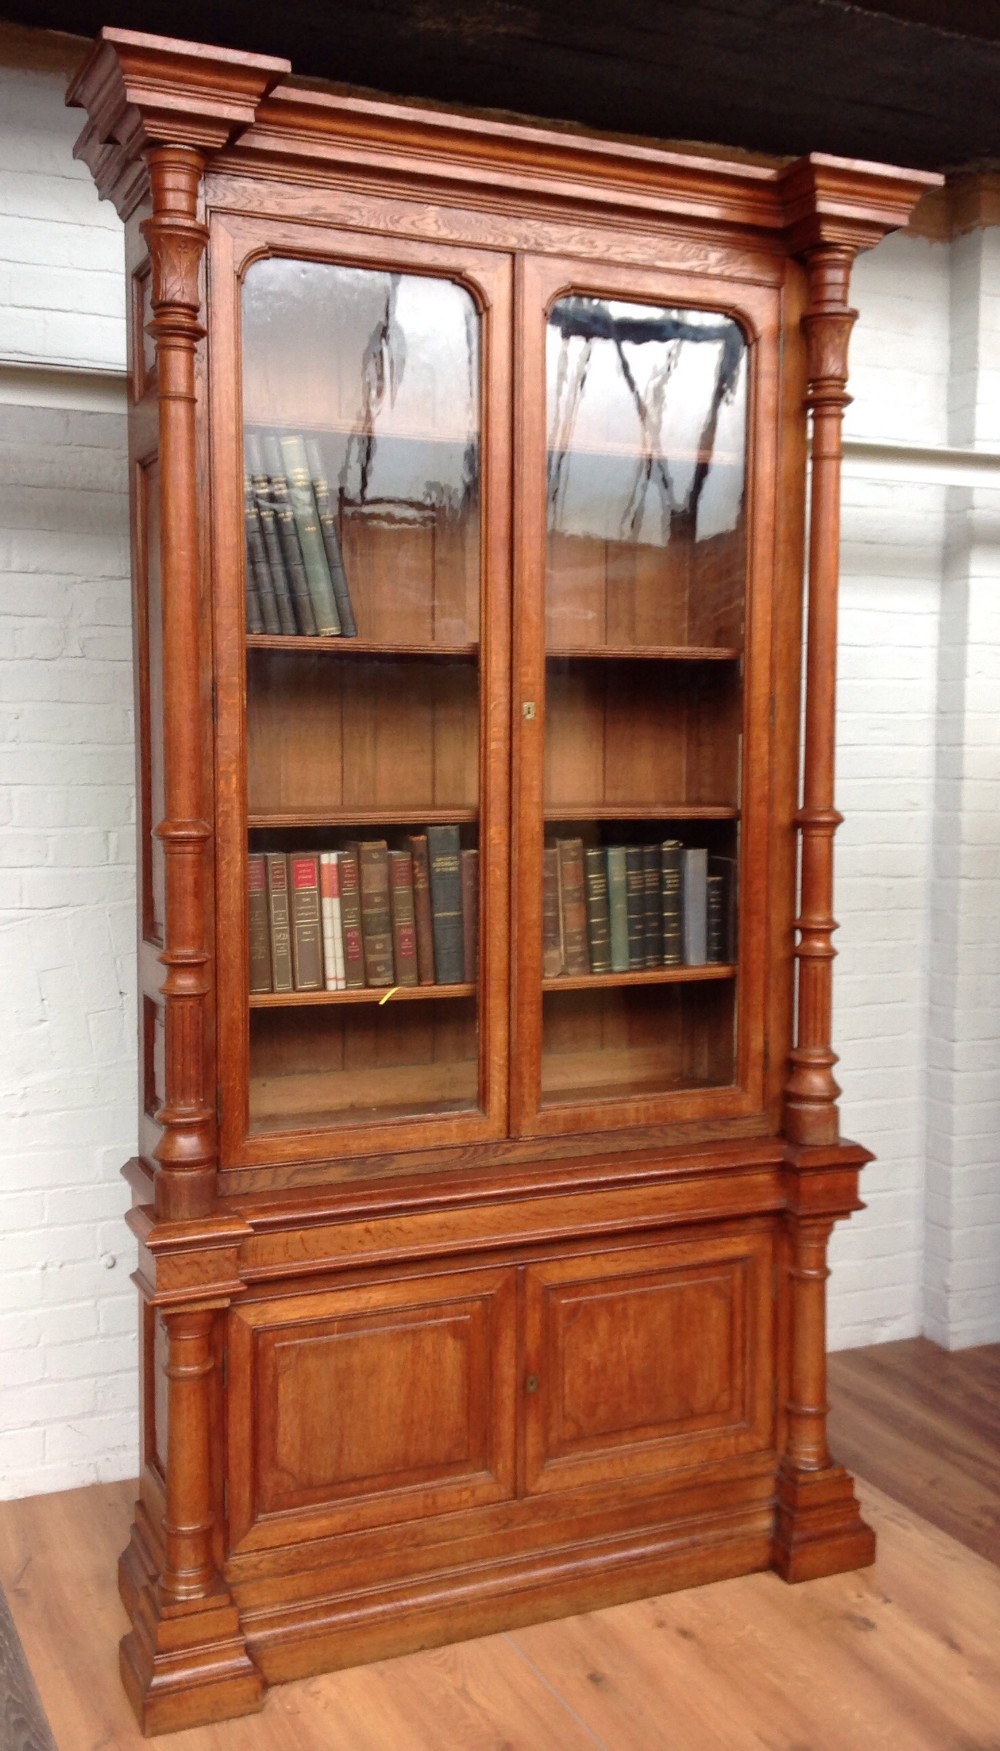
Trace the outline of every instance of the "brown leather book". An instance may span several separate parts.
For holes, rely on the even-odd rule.
[[[371,987],[388,987],[395,984],[389,882],[388,846],[385,840],[353,842],[358,858],[361,911],[361,926],[366,986]]]
[[[568,975],[587,974],[590,970],[587,937],[587,922],[584,877],[583,841],[579,838],[556,840],[559,866],[559,888],[564,967]]]
[[[272,965],[272,987],[275,993],[291,992],[293,985],[287,858],[283,852],[264,853],[266,866]]]
[[[249,951],[249,989],[251,993],[271,992],[272,986],[271,947],[265,858],[263,853],[249,853],[248,858]]]
[[[360,881],[357,848],[356,843],[341,851],[339,860],[341,903],[341,917],[345,970],[345,989],[360,989],[365,987],[365,976],[361,921]]]
[[[461,886],[464,983],[475,983],[478,977],[479,943],[479,855],[477,849],[463,849],[460,853],[460,880]]]
[[[301,991],[324,989],[324,977],[318,853],[290,853],[288,859],[293,968],[295,989]]]
[[[426,834],[409,835],[407,841],[412,859],[414,906],[418,976],[420,985],[435,984],[434,942],[431,906],[428,844]]]
[[[544,848],[543,859],[543,978],[559,977],[563,970],[563,958],[560,921],[558,852],[554,846]]]
[[[413,866],[411,853],[401,850],[390,850],[388,854],[389,872],[389,889],[395,981],[400,986],[416,986],[418,982],[417,948],[414,912]]]

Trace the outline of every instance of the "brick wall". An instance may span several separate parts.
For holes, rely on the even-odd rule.
[[[51,38],[5,31],[0,43],[0,546],[5,583],[0,616],[0,712],[3,722],[0,817],[0,1494],[12,1495],[130,1474],[136,1466],[134,1298],[120,1167],[135,1143],[133,784],[123,391],[100,372],[120,371],[124,357],[120,228],[70,154],[80,118],[61,107],[65,73],[75,58]],[[864,1343],[928,1329],[946,1343],[999,1335],[1000,1201],[994,1167],[1000,1113],[996,854],[1000,811],[1000,623],[993,493],[961,498],[919,478],[880,478],[860,459],[845,469],[838,798],[847,818],[838,840],[839,967],[835,1013],[846,1130],[878,1151],[864,1183],[868,1208],[835,1235],[829,1318],[834,1344]],[[861,317],[852,350],[854,436],[956,441],[960,414],[972,441],[1000,443],[990,412],[1000,408],[1000,233],[948,248],[909,238],[890,239],[858,263],[855,286]]]

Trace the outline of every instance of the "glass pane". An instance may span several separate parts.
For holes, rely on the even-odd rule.
[[[735,1016],[743,693],[742,660],[746,551],[744,512],[747,372],[745,339],[735,321],[710,313],[573,295],[554,305],[547,329],[548,505],[547,521],[543,1101],[554,1104],[731,1084],[735,1073]]]
[[[254,1130],[296,1129],[478,1109],[479,719],[479,337],[477,312],[468,291],[448,280],[273,258],[248,270],[243,301],[247,661],[248,894],[250,931],[250,1116]]]

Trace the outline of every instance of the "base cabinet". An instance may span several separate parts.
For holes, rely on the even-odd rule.
[[[905,220],[931,176],[829,158],[752,163],[297,86],[285,61],[106,29],[68,92],[87,117],[76,149],[125,223],[136,692],[140,1129],[131,1178],[143,1319],[143,1477],[120,1585],[132,1627],[122,1646],[122,1676],[144,1732],[163,1732],[260,1708],[269,1682],[772,1564],[791,1581],[872,1560],[873,1538],[825,1441],[825,1282],[832,1225],[855,1211],[866,1150],[841,1138],[831,1037],[838,494],[853,257]]]

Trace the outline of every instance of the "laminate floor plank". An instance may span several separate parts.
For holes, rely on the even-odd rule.
[[[754,1575],[278,1687],[260,1715],[163,1737],[166,1751],[860,1751],[1000,1751],[1000,1570],[876,1489],[860,1486],[866,1514],[880,1533],[879,1559],[871,1570],[788,1587],[772,1574]],[[133,1490],[128,1485],[109,1485],[0,1505],[0,1577],[59,1751],[138,1751],[143,1742],[118,1682],[116,1643],[126,1624],[115,1590],[115,1560],[126,1533]]]
[[[977,1552],[1000,1564],[1000,1344],[949,1354],[922,1338],[836,1354],[830,1358],[830,1445],[838,1460]]]

